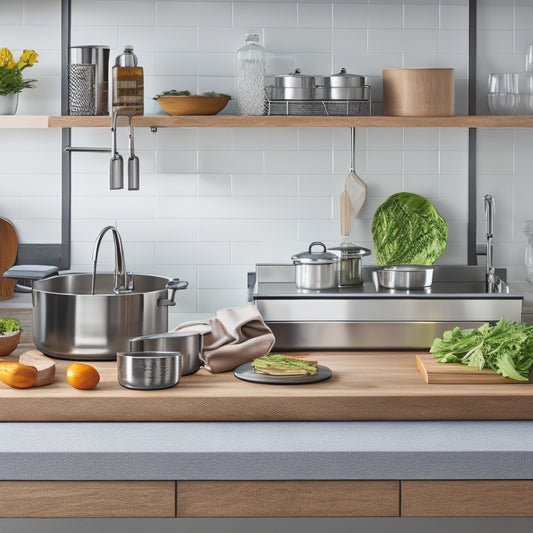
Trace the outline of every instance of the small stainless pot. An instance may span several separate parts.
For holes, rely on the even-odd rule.
[[[313,290],[328,289],[336,287],[336,263],[338,259],[336,255],[327,251],[324,243],[320,242],[312,242],[309,246],[308,251],[299,253],[292,256],[292,260],[295,266],[296,272],[296,287],[299,289],[308,289]],[[322,247],[322,252],[315,252],[311,249],[316,246]]]
[[[339,73],[324,77],[324,98],[327,100],[356,100],[369,99],[369,88],[365,83],[365,77],[360,75],[351,74],[347,73],[345,68],[342,68]]]
[[[201,362],[201,355],[203,347],[203,338],[200,333],[186,332],[169,332],[143,336],[131,339],[129,342],[129,348],[131,352],[155,351],[168,352],[180,352],[182,355],[182,376],[191,374],[195,372],[200,368]]]
[[[148,351],[144,352],[117,352],[117,376],[119,384],[126,388],[148,390],[169,388],[177,385],[181,376],[183,356],[178,352],[167,352]]]
[[[390,289],[423,289],[432,285],[434,267],[421,265],[398,265],[380,268],[376,272],[377,279],[380,286]]]
[[[338,256],[337,269],[337,284],[339,287],[348,286],[363,284],[362,271],[362,257],[370,254],[372,252],[369,249],[349,243],[344,243],[337,247],[328,249]]]
[[[274,82],[274,86],[272,89],[272,99],[277,100],[305,100],[314,99],[315,95],[315,80],[314,76],[301,74],[301,70],[297,68],[287,75],[281,75],[275,76]]]

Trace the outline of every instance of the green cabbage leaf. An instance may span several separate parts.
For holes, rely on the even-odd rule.
[[[446,248],[448,232],[446,221],[426,198],[416,194],[407,192],[401,192],[392,195],[378,207],[374,215],[371,227],[377,265],[386,266],[406,264],[421,265],[432,265],[442,254]]]
[[[508,320],[501,318],[496,325],[486,323],[475,329],[461,329],[457,327],[444,332],[441,338],[437,338],[433,341],[430,351],[439,363],[458,363],[481,370],[485,368],[490,368],[499,375],[519,381],[528,381],[530,369],[533,365],[533,326]]]

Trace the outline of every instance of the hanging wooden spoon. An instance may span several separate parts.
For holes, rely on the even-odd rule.
[[[355,169],[355,127],[351,127],[351,169],[345,181],[345,188],[349,195],[352,206],[354,218],[358,214],[365,201],[367,189],[365,182],[356,174]]]
[[[354,216],[353,215],[353,211],[350,199],[348,194],[346,190],[341,193],[340,198],[340,216],[341,236],[345,237],[349,236],[351,229]]]

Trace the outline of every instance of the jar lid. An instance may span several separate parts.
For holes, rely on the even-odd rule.
[[[339,73],[324,77],[324,87],[339,87],[343,88],[356,87],[363,87],[365,84],[365,77],[361,75],[351,74],[347,73],[346,68],[342,67]]]
[[[337,256],[333,253],[327,252],[327,249],[324,243],[318,241],[314,241],[309,246],[308,251],[302,252],[295,254],[291,258],[295,264],[303,263],[322,264],[330,264],[337,260]],[[312,249],[315,246],[322,246],[322,252],[313,252]]]
[[[292,88],[313,88],[315,85],[315,76],[301,74],[301,69],[295,67],[289,74],[283,75],[279,75],[275,76],[275,87]]]

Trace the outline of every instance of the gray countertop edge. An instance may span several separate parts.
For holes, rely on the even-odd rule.
[[[212,422],[112,423],[0,423],[0,459],[3,466],[0,479],[7,480],[173,480],[400,479],[533,479],[533,421],[415,421],[409,422]]]

